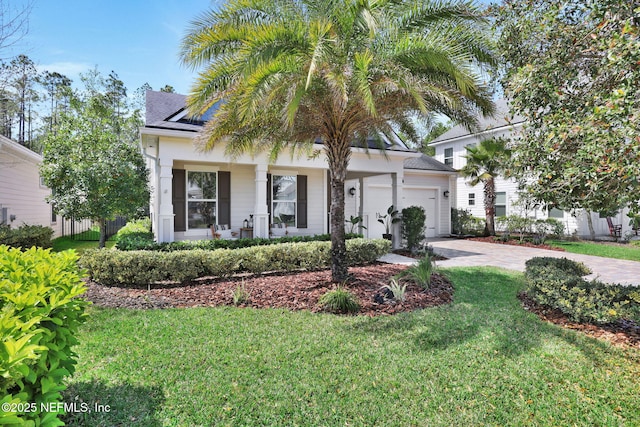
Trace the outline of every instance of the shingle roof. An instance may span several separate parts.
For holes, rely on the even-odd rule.
[[[432,157],[423,154],[422,156],[415,158],[409,158],[404,160],[404,169],[425,170],[431,171],[450,172],[456,172],[456,170],[449,166],[439,161]]]
[[[436,144],[456,138],[481,132],[506,126],[524,122],[524,118],[520,116],[510,114],[510,108],[507,100],[502,99],[495,102],[496,107],[496,111],[494,115],[489,117],[482,116],[478,117],[478,129],[471,133],[464,125],[457,125],[437,138],[432,141],[430,145]]]
[[[189,122],[185,120],[176,121],[171,119],[186,109],[186,96],[181,94],[152,91],[146,91],[146,115],[145,126],[149,128],[155,128],[196,132],[202,130],[202,123],[196,122]],[[394,132],[390,135],[379,135],[380,142],[376,142],[373,138],[367,138],[366,142],[354,143],[353,147],[361,147],[366,144],[369,149],[377,149],[382,145],[386,149],[394,151],[399,151],[414,152],[410,150]]]

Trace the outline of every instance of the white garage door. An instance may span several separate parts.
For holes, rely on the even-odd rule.
[[[436,199],[437,191],[438,190],[416,189],[403,188],[403,207],[416,206],[421,206],[424,208],[426,216],[426,238],[436,237],[437,232],[436,225],[438,220],[436,207],[437,203]]]

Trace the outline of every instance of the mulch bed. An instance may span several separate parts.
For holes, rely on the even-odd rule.
[[[209,307],[225,305],[233,305],[233,291],[243,284],[250,295],[250,301],[240,307],[267,308],[282,308],[292,310],[308,310],[314,312],[321,311],[317,306],[319,297],[336,286],[331,281],[331,270],[318,271],[238,277],[227,279],[202,279],[190,284],[148,290],[144,289],[128,289],[104,286],[93,282],[89,283],[86,298],[101,307],[134,308],[138,309],[188,307]],[[430,290],[425,290],[413,284],[407,284],[406,298],[404,302],[395,302],[389,301],[379,304],[374,301],[374,296],[380,291],[381,287],[389,283],[390,278],[407,268],[406,266],[379,263],[373,265],[349,268],[351,279],[346,286],[360,299],[361,309],[357,314],[370,316],[387,315],[452,303],[453,287],[447,279],[437,274],[432,275],[432,284]]]
[[[522,243],[518,240],[513,240],[503,241],[498,238],[494,236],[490,236],[486,237],[476,237],[470,238],[467,240],[491,243],[509,245],[516,246],[533,248],[551,250],[565,252],[565,249],[561,248],[555,247],[545,244],[536,245],[530,242],[524,241]]]
[[[630,322],[620,322],[615,324],[603,325],[596,325],[572,322],[559,310],[542,306],[530,298],[525,292],[521,292],[518,296],[526,310],[534,313],[543,320],[550,322],[568,329],[576,330],[593,337],[606,340],[617,346],[624,347],[631,347],[640,349],[640,325]]]

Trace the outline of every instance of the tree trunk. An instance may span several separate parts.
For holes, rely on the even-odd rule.
[[[348,166],[351,154],[351,148],[349,142],[336,138],[327,142],[325,148],[329,167],[331,191],[331,204],[330,209],[331,221],[331,259],[332,281],[336,283],[345,282],[348,278],[348,267],[345,238],[345,218],[344,211],[345,195],[344,186],[346,178]]]
[[[106,220],[103,218],[98,220],[99,227],[100,231],[99,245],[98,246],[99,248],[103,248],[105,247],[106,239]]]
[[[591,211],[587,210],[586,210],[588,229],[589,227],[590,237],[592,241],[595,241],[595,231],[593,225],[592,217],[591,215]]]
[[[484,201],[486,221],[485,230],[485,235],[491,236],[495,236],[495,200],[496,196],[495,191],[495,183],[492,177],[484,182]]]

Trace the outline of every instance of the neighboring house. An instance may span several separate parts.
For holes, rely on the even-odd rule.
[[[518,116],[512,117],[509,112],[509,108],[506,100],[496,101],[496,113],[493,117],[480,119],[480,131],[471,134],[465,127],[458,125],[434,140],[429,144],[435,148],[435,159],[457,170],[463,168],[466,163],[465,155],[467,154],[465,147],[476,144],[482,140],[494,138],[517,138],[524,125],[524,119]],[[519,201],[517,183],[512,179],[497,178],[496,183],[496,216],[515,215],[544,219],[550,217],[555,218],[563,223],[567,234],[575,233],[580,236],[589,236],[589,231],[585,210],[579,210],[573,213],[555,209],[547,210],[540,206],[523,206]],[[460,175],[456,181],[456,193],[452,200],[452,207],[469,210],[473,216],[485,218],[483,187],[481,183],[474,187],[468,185],[468,179]],[[596,235],[609,235],[609,230],[606,218],[592,212],[592,220]],[[627,210],[623,210],[612,218],[615,224],[622,224],[622,236],[631,231]]]
[[[54,237],[61,235],[61,218],[54,213],[50,204],[44,200],[52,192],[42,183],[39,172],[39,167],[42,161],[42,156],[15,142],[3,136],[0,136],[0,223],[4,222],[16,228],[24,224],[33,225],[40,225],[50,227],[54,230]]]
[[[233,161],[224,154],[226,148],[221,145],[205,153],[194,146],[194,138],[211,112],[207,112],[203,117],[189,119],[185,107],[186,97],[180,94],[147,91],[146,125],[141,129],[142,150],[148,162],[152,190],[151,211],[153,229],[157,240],[162,242],[178,240],[211,238],[210,224],[227,225],[239,234],[245,219],[253,218],[253,237],[268,237],[273,223],[286,222],[291,233],[311,235],[329,232],[330,191],[328,166],[324,153],[308,158],[282,153],[275,163],[270,163],[266,154],[243,154]],[[366,237],[380,238],[385,228],[376,221],[376,214],[385,212],[391,203],[399,209],[413,205],[424,206],[427,213],[427,235],[432,236],[450,234],[450,197],[456,174],[453,169],[407,148],[399,138],[382,138],[386,150],[353,148],[345,189],[345,216],[363,216]],[[399,245],[399,227],[395,226],[394,244]]]

